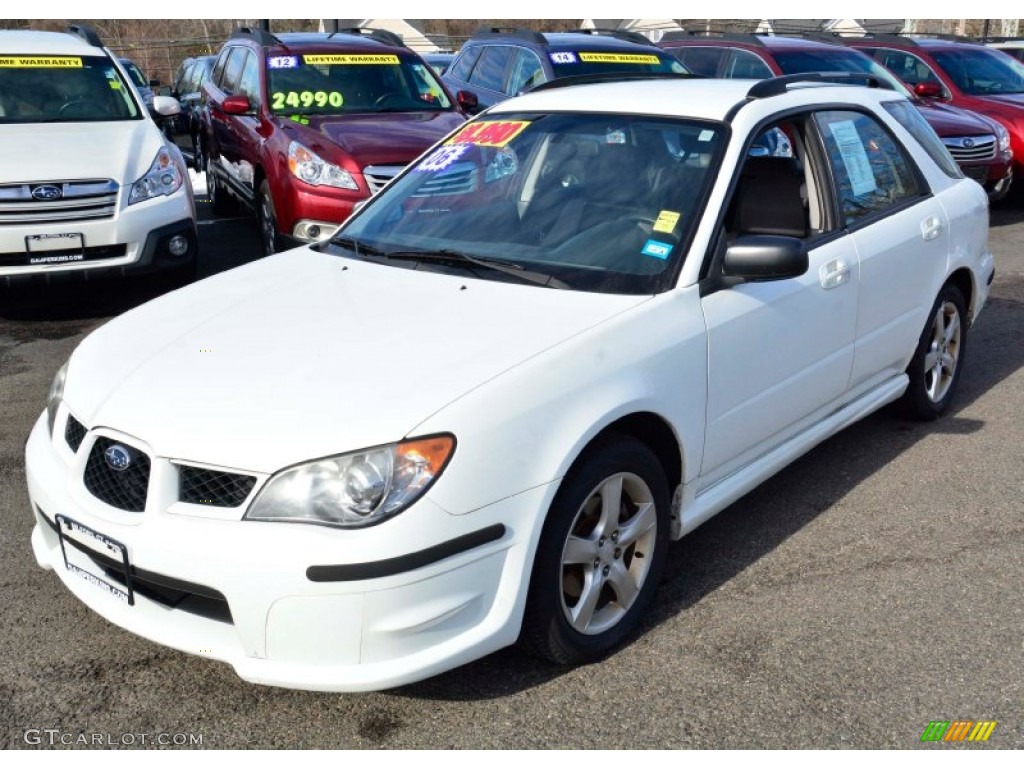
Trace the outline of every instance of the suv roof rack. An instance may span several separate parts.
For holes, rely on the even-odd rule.
[[[659,42],[666,42],[684,40],[691,40],[699,38],[717,39],[737,42],[741,42],[760,47],[766,47],[757,34],[739,33],[733,33],[699,30],[670,30],[663,34]]]
[[[702,76],[687,73],[665,72],[646,73],[642,72],[604,72],[562,77],[544,82],[530,89],[530,93],[579,85],[626,81],[674,79],[703,79]]]
[[[329,40],[335,33],[349,34],[368,38],[384,44],[396,47],[408,47],[402,38],[397,34],[388,30],[368,27],[343,27],[331,32],[328,36]]]
[[[653,45],[652,41],[647,38],[643,35],[635,31],[609,28],[599,28],[583,29],[570,30],[571,33],[601,36],[608,36],[625,41],[648,46]]]
[[[541,33],[526,28],[493,26],[491,27],[480,27],[473,34],[470,39],[482,39],[507,36],[511,36],[520,39],[539,44],[546,45],[548,41]]]
[[[102,48],[103,44],[95,29],[89,25],[82,23],[78,24],[71,24],[66,27],[66,31],[71,34],[78,36],[89,44],[95,47]]]
[[[269,31],[259,27],[253,27],[243,26],[238,28],[231,34],[231,38],[245,38],[253,40],[260,45],[264,46],[283,45],[283,42]]]
[[[785,75],[759,81],[751,87],[747,94],[747,99],[751,100],[774,97],[786,93],[790,85],[807,82],[814,83],[835,83],[839,81],[852,81],[855,85],[858,81],[869,88],[878,88],[893,89],[888,81],[867,73],[845,72],[810,72],[798,74]]]

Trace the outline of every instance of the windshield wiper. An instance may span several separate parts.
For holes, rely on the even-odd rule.
[[[357,257],[361,257],[365,255],[389,257],[388,253],[381,249],[352,237],[333,237],[328,241],[331,243],[353,251]]]
[[[406,260],[483,268],[503,273],[529,283],[554,288],[569,288],[566,283],[552,276],[527,270],[519,264],[477,256],[450,249],[442,249],[434,251],[398,250],[387,252],[384,257],[390,260]]]

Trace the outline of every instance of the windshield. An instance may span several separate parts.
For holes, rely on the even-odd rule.
[[[450,109],[452,105],[430,68],[421,62],[402,58],[394,54],[312,54],[269,57],[267,62],[268,86],[271,110],[276,113],[291,114],[337,114],[357,112],[432,111]]]
[[[897,78],[881,65],[866,55],[855,51],[838,49],[837,50],[791,51],[773,53],[774,58],[784,74],[799,74],[817,72],[848,72],[869,74],[888,84],[900,94],[911,99],[916,98]]]
[[[964,48],[955,50],[936,50],[931,53],[938,64],[964,93],[979,94],[1024,93],[1024,65],[1005,54],[983,49]]]
[[[686,68],[672,56],[656,52],[632,53],[609,51],[590,52],[582,51],[562,51],[548,53],[552,62],[555,78],[606,73],[687,73]]]
[[[668,289],[702,209],[705,190],[716,174],[725,133],[721,124],[636,116],[516,113],[475,120],[393,182],[344,226],[335,237],[340,246],[355,241],[378,252],[453,252],[498,260],[578,290],[631,294],[654,293]],[[479,277],[507,278],[501,273],[479,272]]]
[[[108,57],[98,56],[0,55],[0,124],[16,123],[114,121],[141,118],[140,111],[115,65]]]

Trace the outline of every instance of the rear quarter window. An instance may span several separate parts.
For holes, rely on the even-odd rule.
[[[919,111],[906,101],[890,101],[882,105],[890,115],[916,139],[935,163],[941,168],[944,173],[952,178],[963,178],[963,173],[941,140]]]

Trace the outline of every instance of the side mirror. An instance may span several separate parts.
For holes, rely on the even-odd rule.
[[[153,101],[150,109],[153,114],[160,117],[172,117],[181,113],[181,104],[175,99],[168,96],[159,95],[153,97]]]
[[[807,273],[809,261],[805,243],[798,238],[772,235],[747,235],[739,238],[729,245],[724,257],[722,270],[724,276],[741,278],[753,281],[781,280],[799,276]]]
[[[925,98],[937,98],[942,96],[943,89],[940,84],[933,82],[918,82],[913,89],[915,94],[920,97]]]
[[[155,88],[159,87],[161,83],[159,79],[150,79],[149,84],[151,88]]]
[[[249,113],[251,110],[251,104],[247,96],[243,94],[237,94],[226,97],[221,105],[221,109],[227,114],[238,115]]]
[[[456,99],[459,107],[466,112],[473,114],[479,111],[479,103],[477,95],[471,91],[459,90],[456,95]]]

